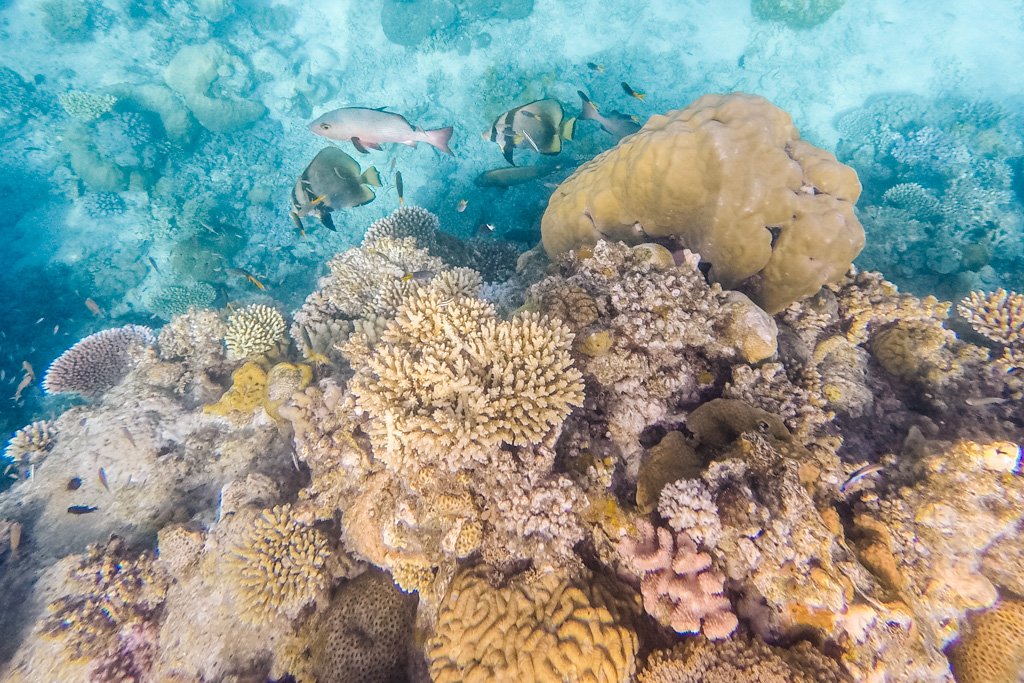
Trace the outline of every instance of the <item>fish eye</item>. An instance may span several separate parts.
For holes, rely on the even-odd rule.
[[[764,420],[760,420],[757,424],[757,428],[759,432],[764,433],[768,433],[770,429],[770,425]]]
[[[330,125],[326,123],[323,123],[319,125],[322,130],[326,130],[330,129]]]

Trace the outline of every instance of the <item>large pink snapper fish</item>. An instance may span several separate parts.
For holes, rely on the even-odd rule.
[[[431,145],[446,154],[453,155],[448,145],[453,130],[451,126],[427,131],[413,126],[401,115],[377,109],[354,107],[344,107],[327,112],[309,124],[309,130],[328,139],[339,140],[350,140],[359,152],[367,153],[367,148],[381,150],[380,143],[399,143],[415,147],[418,142],[424,142]]]

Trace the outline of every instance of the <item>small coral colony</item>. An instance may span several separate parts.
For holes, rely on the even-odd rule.
[[[193,307],[157,330],[131,325],[86,336],[55,361],[42,379],[46,392],[87,398],[59,416],[23,427],[7,447],[17,482],[0,500],[0,554],[7,613],[26,621],[4,678],[11,681],[547,681],[628,682],[953,681],[976,683],[1016,680],[1024,660],[1024,482],[1019,474],[1024,380],[1024,295],[979,291],[957,304],[903,294],[879,274],[851,267],[865,240],[853,208],[861,189],[856,172],[801,138],[787,114],[759,96],[705,95],[685,108],[640,121],[599,109],[582,92],[583,115],[620,140],[555,187],[542,220],[542,243],[524,253],[490,235],[456,238],[425,208],[405,206],[369,226],[360,245],[337,254],[301,307],[287,314],[253,277],[255,303],[216,310]],[[291,191],[291,219],[303,231],[359,220],[347,210],[373,200],[381,176],[332,144],[313,157]],[[427,130],[388,110],[345,108],[319,116],[308,128],[361,154],[385,145],[425,143],[448,155],[452,128]],[[486,136],[512,165],[522,153],[557,154],[577,124],[556,100],[525,103],[499,116]],[[482,173],[477,184],[505,186],[542,177],[549,167],[513,165]],[[668,183],[657,157],[677,169]]]

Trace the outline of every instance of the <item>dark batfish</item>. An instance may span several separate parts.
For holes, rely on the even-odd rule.
[[[607,115],[601,114],[598,108],[582,91],[577,91],[582,101],[582,108],[579,120],[592,120],[598,123],[602,129],[619,139],[637,132],[641,127],[634,117],[618,112],[611,112]]]
[[[91,513],[96,511],[100,508],[94,506],[82,505],[74,505],[67,508],[67,513],[75,515],[82,515]]]
[[[545,155],[554,155],[561,152],[563,140],[571,140],[574,132],[576,117],[566,119],[560,102],[553,99],[542,99],[522,105],[504,113],[495,120],[489,132],[484,134],[485,138],[499,145],[505,160],[514,165],[513,154],[515,148],[528,148]]]
[[[329,230],[336,230],[329,214],[334,210],[364,205],[374,200],[375,194],[370,186],[381,187],[380,176],[373,165],[361,172],[358,162],[339,148],[331,146],[320,151],[296,181],[291,197],[292,208],[290,215],[297,228],[304,230],[301,218],[311,215],[317,217]]]
[[[543,166],[525,166],[494,169],[480,174],[474,181],[475,185],[482,187],[508,187],[524,183],[547,176],[555,171],[559,167]]]

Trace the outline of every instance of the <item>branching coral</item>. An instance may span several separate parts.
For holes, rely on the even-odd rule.
[[[47,393],[77,393],[89,397],[98,397],[121,381],[133,366],[135,353],[142,347],[153,345],[156,341],[152,332],[147,326],[127,325],[120,328],[108,329],[83,338],[60,356],[49,366],[43,381],[43,387]]]
[[[582,382],[569,353],[572,336],[564,326],[533,314],[522,314],[509,321],[498,321],[491,304],[466,297],[446,298],[436,291],[421,291],[406,301],[383,333],[366,366],[358,371],[350,386],[359,407],[371,418],[365,427],[374,442],[374,453],[396,471],[413,472],[424,462],[436,463],[453,471],[475,462],[485,462],[501,444],[529,446],[560,425],[573,406],[582,404]]]
[[[852,210],[861,189],[855,172],[830,154],[801,140],[788,115],[762,98],[743,94],[705,95],[684,109],[651,118],[639,132],[579,168],[552,196],[541,223],[545,249],[552,256],[603,238],[638,243],[646,237],[676,236],[711,265],[710,276],[725,287],[745,289],[759,305],[774,314],[796,299],[815,293],[823,284],[841,277],[864,244],[864,232]]]
[[[117,102],[117,97],[107,94],[97,94],[79,91],[72,91],[59,94],[57,98],[61,106],[69,116],[82,121],[92,121],[110,110]]]
[[[105,546],[93,546],[71,569],[69,577],[75,587],[74,592],[63,596],[49,605],[50,615],[42,622],[41,633],[61,640],[68,656],[74,659],[86,658],[97,659],[113,657],[137,628],[149,629],[154,626],[167,590],[167,578],[154,566],[152,558],[146,554],[133,558],[116,537]]]
[[[974,291],[957,305],[957,311],[978,333],[999,344],[1011,347],[1024,347],[1024,295],[1013,292],[1008,292],[1000,288],[986,295],[982,292]]]
[[[638,677],[639,683],[841,683],[851,680],[842,671],[838,663],[817,651],[809,642],[802,641],[792,648],[774,647],[752,637],[738,635],[726,640],[717,642],[702,638],[686,642],[668,651],[655,651]]]
[[[637,609],[635,597],[602,577],[589,577],[585,569],[577,580],[556,572],[520,575],[503,587],[490,584],[487,565],[479,565],[457,574],[441,607],[436,630],[426,646],[432,680],[436,683],[463,681],[554,681],[571,680],[583,683],[625,683],[634,672],[638,641],[632,625]]]
[[[289,506],[285,505],[263,511],[254,521],[240,543],[234,547],[230,570],[237,584],[240,616],[245,620],[257,624],[270,621],[280,616],[294,618],[303,607],[321,598],[329,582],[328,566],[329,550],[326,538],[317,530],[299,522],[293,515]]]
[[[175,316],[187,313],[190,308],[205,308],[211,305],[216,297],[216,293],[211,285],[204,283],[199,283],[194,285],[185,286],[181,285],[174,285],[161,288],[148,297],[146,304],[150,311],[159,316],[169,320]]]
[[[229,317],[224,339],[229,357],[237,359],[251,358],[271,351],[283,340],[286,327],[284,319],[276,309],[266,305],[254,304],[241,309]]]
[[[54,443],[54,434],[52,423],[46,420],[38,420],[18,430],[8,443],[4,452],[5,457],[9,458],[17,465],[22,468],[38,465],[53,447]]]
[[[619,545],[620,551],[629,566],[640,578],[645,611],[658,621],[679,633],[703,633],[710,639],[720,639],[728,637],[736,627],[738,622],[727,597],[723,595],[724,575],[711,569],[712,559],[707,553],[699,552],[693,540],[685,533],[678,533],[674,538],[671,531],[663,527],[655,527],[644,519],[637,523],[639,538],[624,538]]]

